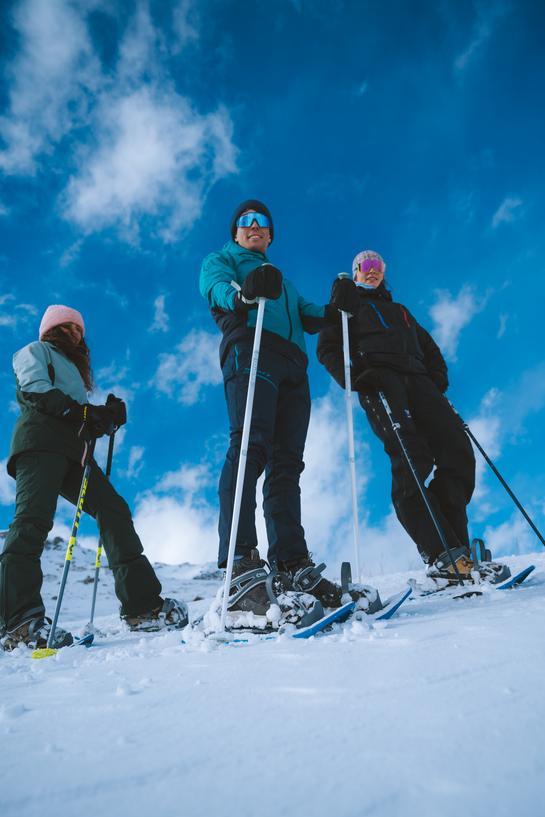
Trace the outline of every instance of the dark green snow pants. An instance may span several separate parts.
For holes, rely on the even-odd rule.
[[[59,494],[76,505],[79,494],[83,473],[82,466],[59,453],[45,452],[24,452],[16,458],[16,511],[0,557],[0,630],[5,627],[11,629],[31,614],[43,615],[45,611],[40,593],[43,578],[40,560],[46,538],[52,527]],[[97,520],[102,542],[114,575],[116,595],[121,603],[121,612],[129,616],[147,612],[161,605],[161,586],[148,560],[144,555],[140,540],[134,528],[129,507],[123,498],[118,495],[94,460],[83,509]]]

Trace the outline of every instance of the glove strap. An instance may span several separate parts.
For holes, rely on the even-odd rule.
[[[257,298],[251,299],[247,299],[243,296],[241,287],[236,281],[232,280],[230,283],[237,292],[238,297],[244,304],[251,305],[255,305],[257,302]]]

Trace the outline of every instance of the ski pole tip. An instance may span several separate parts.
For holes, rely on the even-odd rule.
[[[32,653],[32,659],[41,659],[50,657],[56,654],[59,651],[56,649],[50,648],[44,647],[46,648],[41,648],[35,649]]]

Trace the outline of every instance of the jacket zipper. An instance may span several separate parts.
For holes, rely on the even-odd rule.
[[[284,283],[283,285],[283,289],[285,298],[287,317],[288,315],[289,327],[290,327],[289,332],[288,340],[291,341],[292,337],[292,322],[289,310],[289,305],[287,291]]]

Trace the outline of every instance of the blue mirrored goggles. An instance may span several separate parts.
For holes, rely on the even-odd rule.
[[[239,217],[236,223],[237,227],[247,228],[252,226],[254,220],[260,228],[270,228],[270,220],[265,214],[258,212],[248,212]]]

